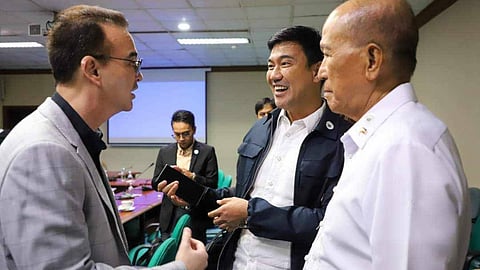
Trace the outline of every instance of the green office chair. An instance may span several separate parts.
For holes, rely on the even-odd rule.
[[[218,188],[222,187],[220,186],[221,184],[224,180],[225,175],[223,170],[219,169],[218,170],[218,177],[217,186]]]
[[[170,238],[176,239],[175,240],[177,245],[177,249],[183,234],[183,230],[187,225],[190,222],[191,218],[189,214],[183,214],[178,220],[170,236]]]
[[[224,177],[222,182],[220,183],[219,184],[218,188],[230,187],[230,186],[232,182],[233,177],[230,175],[225,175],[225,177]]]
[[[128,255],[132,265],[141,266],[146,266],[151,267],[163,264],[174,260],[183,234],[183,230],[187,225],[190,221],[191,218],[189,214],[183,214],[178,220],[169,238],[165,239],[162,243],[161,237],[154,240],[153,244],[146,244],[140,245],[135,247],[130,250]]]
[[[471,203],[472,227],[468,251],[466,261],[464,266],[464,270],[470,270],[480,268],[480,220],[479,216],[480,208],[480,188],[470,187],[469,190],[470,199]]]
[[[129,251],[128,256],[130,261],[132,265],[145,266],[147,266],[147,262],[140,262],[140,257],[141,259],[144,255],[145,257],[145,253],[148,252],[151,246],[152,245],[148,245],[145,244],[141,245],[136,246]]]
[[[164,264],[175,260],[176,254],[178,247],[176,240],[173,238],[167,238],[155,251],[149,262],[147,266],[152,267]]]

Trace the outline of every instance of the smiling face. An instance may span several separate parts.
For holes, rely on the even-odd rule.
[[[98,71],[103,73],[104,77],[103,86],[104,84],[104,102],[109,105],[114,111],[114,113],[122,111],[130,111],[133,107],[132,101],[136,97],[132,92],[138,88],[137,82],[143,79],[141,72],[135,73],[135,64],[129,61],[110,58],[108,58],[103,67],[104,68]],[[108,24],[102,26],[106,35],[106,41],[110,46],[110,57],[123,58],[133,60],[137,60],[138,56],[136,50],[133,40],[126,28]]]
[[[291,120],[292,121],[306,117],[320,107],[322,103],[319,80],[315,76],[317,72],[318,63],[309,66],[307,59],[302,47],[298,43],[286,41],[279,43],[272,48],[268,62],[268,70],[266,74],[266,78],[274,97],[276,106],[286,110]]]

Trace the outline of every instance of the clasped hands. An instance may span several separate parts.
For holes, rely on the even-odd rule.
[[[236,197],[230,197],[216,201],[221,206],[216,209],[208,213],[208,217],[213,218],[213,223],[218,226],[222,229],[230,232],[243,225],[244,225],[246,220],[248,216],[248,200]],[[158,191],[164,192],[171,200],[175,205],[183,207],[188,206],[188,203],[181,199],[180,197],[176,196],[176,192],[178,188],[178,181],[175,181],[167,185],[167,183],[165,180],[158,183]]]

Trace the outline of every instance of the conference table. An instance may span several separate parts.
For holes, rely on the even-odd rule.
[[[119,214],[127,235],[129,239],[129,243],[134,245],[142,242],[145,232],[146,220],[152,220],[152,222],[158,222],[159,214],[159,207],[161,204],[163,197],[163,193],[151,190],[150,179],[135,179],[131,182],[133,188],[129,190],[130,183],[119,179],[114,181],[110,181],[110,185],[114,191],[117,206],[118,208],[123,200],[134,200],[134,209],[130,211],[123,211],[119,210]]]
[[[132,180],[132,185],[133,189],[129,190],[130,183],[127,181],[122,181],[119,179],[114,181],[110,181],[110,186],[114,189],[116,204],[120,207],[122,200],[134,200],[134,209],[131,211],[119,211],[120,217],[123,224],[137,217],[140,217],[149,211],[160,205],[162,201],[163,197],[163,193],[151,190],[150,179],[136,179]]]

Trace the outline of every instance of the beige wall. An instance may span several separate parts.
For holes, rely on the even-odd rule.
[[[227,174],[236,175],[237,148],[248,130],[256,120],[256,116],[254,110],[254,105],[261,97],[272,96],[265,79],[265,72],[261,72],[212,72],[208,74],[207,79],[208,90],[207,103],[207,131],[208,143],[214,145],[219,159],[219,168],[222,168]]]
[[[418,56],[419,63],[413,81],[420,101],[425,104],[447,124],[456,140],[470,185],[480,187],[480,168],[475,154],[480,153],[480,145],[477,140],[480,136],[480,107],[477,103],[480,99],[480,70],[478,66],[480,62],[480,35],[476,32],[480,25],[480,19],[476,14],[480,13],[480,0],[460,0],[421,29]],[[253,106],[256,100],[262,97],[271,95],[265,82],[265,72],[211,72],[207,74],[207,139],[209,144],[215,146],[220,166],[226,173],[235,175],[236,149],[247,130],[255,120]],[[53,83],[50,75],[0,75],[6,83],[6,99],[2,102],[6,105],[37,105],[53,92]],[[111,147],[101,155],[111,170],[131,166],[136,170],[142,170],[149,164],[155,160],[158,149],[154,147]],[[151,177],[154,170],[149,170],[144,176]]]
[[[413,80],[419,100],[426,105],[447,124],[456,141],[470,186],[480,187],[480,164],[477,156],[480,151],[480,67],[480,35],[477,31],[480,27],[480,0],[460,0],[420,29],[420,41],[418,49],[418,63],[416,72]]]
[[[271,94],[265,81],[265,72],[208,72],[207,77],[207,142],[215,147],[220,168],[228,174],[235,176],[235,168],[237,156],[236,150],[246,132],[255,120],[254,105],[257,100]],[[6,97],[2,105],[38,105],[47,97],[53,95],[54,85],[51,75],[0,75],[6,86]],[[159,147],[110,147],[101,154],[102,159],[110,170],[118,170],[123,167],[131,167],[135,170],[143,171],[151,162],[155,162]],[[145,173],[144,177],[152,177],[153,168]],[[106,124],[101,127],[105,134]]]

